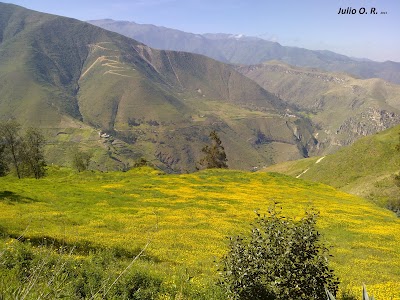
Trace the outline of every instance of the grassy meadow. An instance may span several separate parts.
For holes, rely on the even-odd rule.
[[[381,206],[385,206],[388,201],[394,199],[398,199],[398,187],[395,185],[394,176],[399,173],[400,167],[399,159],[400,153],[396,148],[399,143],[399,138],[400,126],[396,126],[384,131],[368,136],[362,138],[350,146],[344,147],[333,154],[328,155],[321,160],[319,157],[314,157],[272,165],[263,170],[267,172],[277,172],[296,177],[300,175],[302,179],[315,181],[330,185],[343,191],[363,197],[364,197]]]
[[[339,191],[331,187],[275,173],[252,173],[229,170],[209,170],[190,174],[168,175],[150,168],[139,168],[124,172],[107,172],[87,171],[80,174],[66,168],[51,167],[47,177],[39,180],[31,179],[18,179],[10,175],[0,179],[0,230],[3,236],[0,246],[0,253],[10,250],[17,242],[14,238],[19,237],[33,245],[68,245],[75,250],[69,255],[75,259],[83,259],[96,250],[116,251],[126,258],[132,258],[145,248],[143,256],[135,262],[132,268],[146,271],[161,279],[164,292],[164,299],[179,298],[177,292],[183,297],[197,299],[223,299],[215,284],[218,277],[218,261],[227,251],[228,241],[226,237],[248,231],[257,211],[265,214],[273,203],[280,207],[283,215],[301,218],[307,209],[314,208],[321,213],[317,224],[326,243],[331,247],[331,263],[340,279],[342,290],[351,290],[358,294],[363,281],[367,286],[369,293],[379,300],[400,299],[400,221],[391,211],[380,208],[364,199]]]

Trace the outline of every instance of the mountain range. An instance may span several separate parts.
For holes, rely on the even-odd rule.
[[[272,60],[278,60],[294,66],[317,68],[333,72],[346,72],[361,78],[380,78],[395,83],[400,84],[400,63],[391,61],[377,62],[369,60],[353,58],[325,50],[311,50],[295,47],[282,46],[278,43],[255,37],[231,34],[194,34],[168,28],[125,21],[118,21],[109,19],[93,20],[87,22],[107,29],[128,36],[155,48],[167,50],[184,51],[202,54],[220,61],[229,63],[250,65],[263,63]]]
[[[295,67],[276,61],[251,66],[227,64],[202,55],[187,52],[155,49],[128,37],[78,20],[33,11],[14,5],[0,3],[0,120],[16,119],[24,126],[38,126],[44,131],[48,140],[46,155],[51,163],[63,165],[69,164],[70,154],[77,147],[91,151],[94,156],[91,167],[103,170],[128,168],[142,157],[167,172],[190,172],[195,170],[202,155],[201,150],[209,141],[208,135],[213,129],[219,133],[227,154],[229,168],[255,170],[275,163],[331,153],[363,136],[372,134],[400,123],[399,86],[380,79],[361,79],[348,74],[328,72],[313,68]],[[257,38],[219,34],[206,34],[201,36],[190,34],[192,40],[202,41],[198,48],[205,43],[228,41],[248,43],[265,42]],[[156,40],[167,42],[168,35],[182,32],[148,25],[149,32],[142,36],[151,39],[153,30],[160,32]]]
[[[209,132],[214,129],[218,131],[226,148],[230,167],[246,169],[276,162],[308,156],[316,144],[309,121],[303,117],[288,113],[291,109],[277,97],[237,71],[231,66],[200,55],[183,52],[156,50],[132,39],[77,20],[36,12],[14,5],[0,3],[0,119],[15,118],[25,126],[35,125],[41,127],[49,138],[47,152],[51,162],[62,164],[67,163],[70,150],[78,145],[94,152],[94,166],[102,169],[126,167],[141,156],[163,169],[172,172],[194,171],[201,156],[200,150],[207,141]]]

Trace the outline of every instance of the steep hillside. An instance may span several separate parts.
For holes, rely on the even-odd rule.
[[[314,69],[294,67],[278,62],[269,62],[261,65],[237,67],[237,69],[245,75],[254,80],[266,89],[274,93],[288,103],[296,106],[301,110],[305,111],[312,122],[316,124],[318,129],[316,135],[321,147],[321,154],[329,153],[344,145],[348,145],[354,142],[357,138],[378,132],[400,123],[400,86],[386,82],[380,79],[370,79],[366,80],[358,79],[342,73],[330,73]]]
[[[384,206],[388,200],[397,199],[399,190],[395,185],[393,178],[400,170],[400,153],[396,150],[396,146],[399,142],[400,126],[396,126],[383,132],[360,139],[351,146],[345,147],[333,154],[318,158],[307,159],[270,166],[264,170],[267,171],[278,172],[305,179],[323,183],[330,185],[350,193],[366,197]]]
[[[136,253],[147,245],[143,260],[137,260],[133,267],[149,270],[163,279],[164,292],[180,290],[186,293],[190,290],[197,295],[203,295],[214,286],[218,275],[216,263],[228,249],[228,236],[249,231],[249,223],[255,218],[255,210],[263,214],[275,203],[283,215],[300,218],[306,209],[314,208],[320,212],[317,225],[330,249],[332,266],[340,280],[342,290],[350,289],[358,292],[363,281],[377,299],[399,299],[400,291],[399,275],[400,265],[400,220],[391,213],[361,198],[338,191],[331,187],[278,174],[253,173],[224,170],[209,170],[192,174],[168,175],[149,169],[135,169],[128,172],[92,172],[76,173],[67,169],[51,168],[49,176],[40,180],[30,179],[19,180],[12,176],[0,178],[0,219],[2,235],[10,235],[15,238],[22,235],[34,245],[59,245],[74,247],[72,251],[80,260],[85,254],[84,249],[116,251],[122,255]],[[0,251],[14,246],[7,238],[8,244],[0,242]],[[185,299],[225,299],[206,296],[185,297]]]
[[[194,34],[168,28],[123,21],[107,20],[95,20],[89,21],[90,23],[112,31],[117,32],[142,42],[148,45],[159,49],[185,51],[202,54],[221,61],[230,63],[251,65],[258,64],[271,60],[278,60],[295,66],[319,68],[328,71],[349,73],[361,78],[380,78],[395,83],[400,83],[400,63],[390,61],[382,62],[359,60],[329,51],[306,50],[302,48],[282,46],[278,43],[265,40],[259,38],[228,34]]]
[[[285,106],[278,98],[238,72],[230,66],[199,55],[181,52],[155,50],[126,37],[77,20],[34,12],[17,6],[0,3],[1,20],[0,69],[0,119],[15,118],[27,126],[32,124],[44,128],[49,139],[48,156],[51,162],[67,164],[69,149],[79,142],[81,146],[94,149],[96,160],[93,165],[109,168],[125,168],[135,160],[143,156],[165,170],[174,171],[193,171],[209,132],[214,128],[218,131],[226,148],[230,167],[248,169],[290,159],[305,157],[312,153],[315,143],[309,122],[298,116],[287,116]],[[269,124],[275,124],[275,128],[270,128]]]

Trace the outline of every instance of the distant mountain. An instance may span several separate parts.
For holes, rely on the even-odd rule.
[[[360,137],[372,134],[400,124],[400,85],[389,83],[381,79],[358,79],[343,73],[329,73],[317,69],[293,67],[279,62],[271,62],[253,66],[241,66],[236,69],[288,103],[305,112],[308,117],[316,126],[316,137],[322,150],[320,154],[332,152],[343,146],[351,144]]]
[[[381,78],[394,83],[400,83],[400,63],[391,61],[381,62],[376,62],[363,59],[355,59],[329,51],[317,51],[294,47],[289,47],[283,46],[278,43],[257,38],[238,35],[226,34],[194,34],[172,29],[150,25],[143,25],[132,22],[120,21],[116,21],[109,19],[104,20],[93,20],[88,22],[97,26],[128,36],[155,48],[169,50],[186,51],[205,55],[220,61],[248,65],[259,64],[271,60],[279,60],[295,66],[310,67],[320,68],[327,71],[342,72],[349,73],[361,78]]]
[[[87,21],[89,23],[114,32],[121,34],[134,39],[156,49],[182,51],[205,55],[225,63],[230,62],[225,58],[224,54],[214,47],[211,40],[205,36],[197,34],[188,33],[181,31],[164,27],[160,27],[149,24],[138,24],[134,22],[120,21],[116,21],[109,19],[102,20]]]
[[[182,52],[156,50],[129,38],[74,19],[35,12],[15,5],[0,3],[0,120],[15,118],[25,126],[36,125],[45,130],[48,138],[47,155],[51,163],[68,164],[70,150],[77,145],[94,151],[94,166],[102,169],[125,168],[139,158],[144,157],[163,169],[172,172],[193,171],[201,155],[200,150],[208,140],[208,133],[214,129],[218,131],[225,147],[230,168],[248,169],[290,159],[297,159],[311,154],[317,142],[312,134],[313,129],[308,120],[292,114],[285,103],[228,65],[199,55]]]

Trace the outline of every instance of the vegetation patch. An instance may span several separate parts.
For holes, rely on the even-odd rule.
[[[376,299],[399,299],[400,286],[398,282],[400,266],[400,222],[394,214],[363,199],[347,194],[325,185],[301,180],[276,173],[254,173],[213,169],[185,175],[168,175],[148,167],[138,168],[125,172],[112,172],[108,173],[89,171],[77,172],[70,169],[49,167],[47,177],[37,180],[32,178],[18,179],[12,175],[0,178],[0,193],[5,197],[21,199],[34,199],[34,201],[0,201],[0,215],[1,231],[5,237],[0,248],[5,251],[10,236],[15,238],[22,235],[26,242],[29,238],[33,247],[40,247],[45,237],[48,247],[68,246],[68,251],[74,248],[71,257],[86,259],[98,251],[111,251],[119,260],[126,261],[125,265],[148,244],[146,250],[133,266],[132,270],[143,268],[162,281],[163,293],[173,298],[181,292],[186,298],[199,299],[223,299],[221,289],[216,286],[221,259],[227,253],[229,241],[226,237],[238,234],[247,230],[256,210],[266,212],[273,203],[282,208],[282,214],[297,219],[307,209],[312,207],[320,212],[317,227],[332,255],[331,264],[341,282],[339,289],[357,291],[364,281]]]

